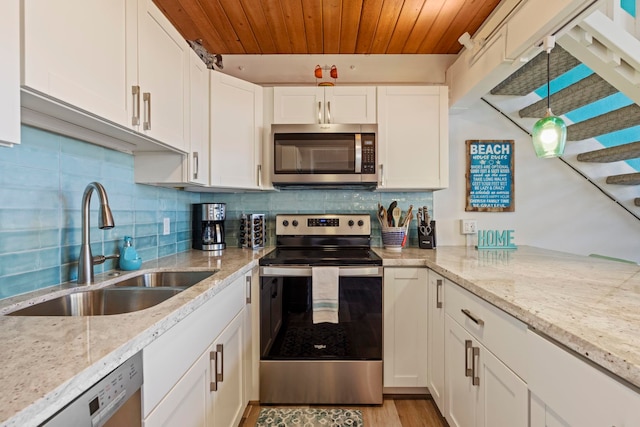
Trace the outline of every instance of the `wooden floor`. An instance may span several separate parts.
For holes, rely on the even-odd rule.
[[[362,410],[364,421],[364,427],[447,427],[445,420],[441,416],[432,399],[399,399],[385,398],[382,406],[349,406],[349,408]],[[251,405],[246,409],[243,420],[239,427],[254,427],[257,421],[261,406],[257,405]]]

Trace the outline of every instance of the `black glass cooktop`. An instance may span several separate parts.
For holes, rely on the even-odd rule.
[[[260,259],[259,264],[264,266],[277,265],[299,265],[322,266],[374,265],[382,265],[382,260],[374,251],[369,248],[324,248],[320,249],[314,248],[278,248]]]

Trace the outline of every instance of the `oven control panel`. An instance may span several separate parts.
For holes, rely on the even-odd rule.
[[[371,228],[370,215],[366,214],[280,214],[276,216],[276,235],[371,235]]]

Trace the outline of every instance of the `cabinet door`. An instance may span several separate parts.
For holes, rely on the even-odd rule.
[[[151,0],[138,0],[138,78],[141,95],[141,109],[140,126],[138,130],[166,144],[185,152],[188,150],[188,140],[189,70],[189,53],[191,49],[184,39]]]
[[[210,124],[211,128],[210,137],[211,160],[210,185],[216,187],[251,189],[258,189],[260,186],[258,170],[261,166],[261,157],[260,144],[262,131],[261,127],[262,103],[261,87],[251,83],[217,72],[211,72],[210,98],[211,116]]]
[[[479,395],[476,422],[476,427],[528,427],[528,391],[527,386],[518,376],[499,360],[485,347],[476,341],[472,344],[479,350],[476,368],[478,380]]]
[[[209,70],[201,59],[191,49],[190,54],[190,64],[189,87],[190,85],[189,135],[190,145],[188,165],[188,177],[187,182],[204,185],[209,185]]]
[[[444,278],[433,271],[428,271],[428,278],[429,282],[428,291],[428,347],[427,369],[428,387],[434,401],[443,414],[445,411],[444,399],[445,381],[445,320],[444,297]]]
[[[479,388],[473,385],[470,377],[471,373],[472,352],[467,343],[472,344],[473,337],[448,315],[445,315],[446,335],[445,339],[446,353],[446,401],[445,418],[451,427],[471,427],[476,425],[477,413],[477,404]]]
[[[446,188],[448,184],[448,100],[446,87],[437,86],[405,87],[378,87],[378,142],[380,177],[379,190],[421,190]]]
[[[376,108],[376,88],[363,86],[338,86],[334,87],[326,87],[324,99],[324,123],[353,124],[377,123]]]
[[[312,86],[306,87],[274,87],[274,101],[273,124],[311,124],[324,122],[324,91],[322,87]]]
[[[135,84],[137,68],[136,12],[135,3],[127,0],[88,0],[46,1],[24,0],[23,5],[24,10],[23,47],[23,59],[24,63],[22,85],[93,114],[124,126],[130,126],[131,90],[130,84]]]
[[[184,375],[151,413],[144,420],[144,427],[170,427],[174,426],[189,427],[204,427],[208,425],[207,420],[209,406],[207,397],[209,386],[209,352],[205,352]]]
[[[427,304],[427,268],[384,268],[384,330],[383,379],[384,387],[427,387],[427,327],[428,317],[426,308]]]
[[[243,316],[241,312],[226,328],[215,341],[211,348],[211,352],[215,352],[215,359],[212,364],[211,381],[215,384],[211,393],[211,418],[213,427],[237,426],[240,422],[246,405],[244,395],[243,330]]]
[[[3,3],[3,12],[0,18],[0,56],[3,60],[3,65],[0,69],[0,104],[0,145],[6,144],[10,145],[20,143],[20,93],[19,89],[20,83],[20,6],[17,0]]]

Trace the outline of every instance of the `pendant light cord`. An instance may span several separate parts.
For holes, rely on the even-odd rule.
[[[550,111],[550,56],[551,52],[549,49],[547,52],[547,109],[549,113]]]

